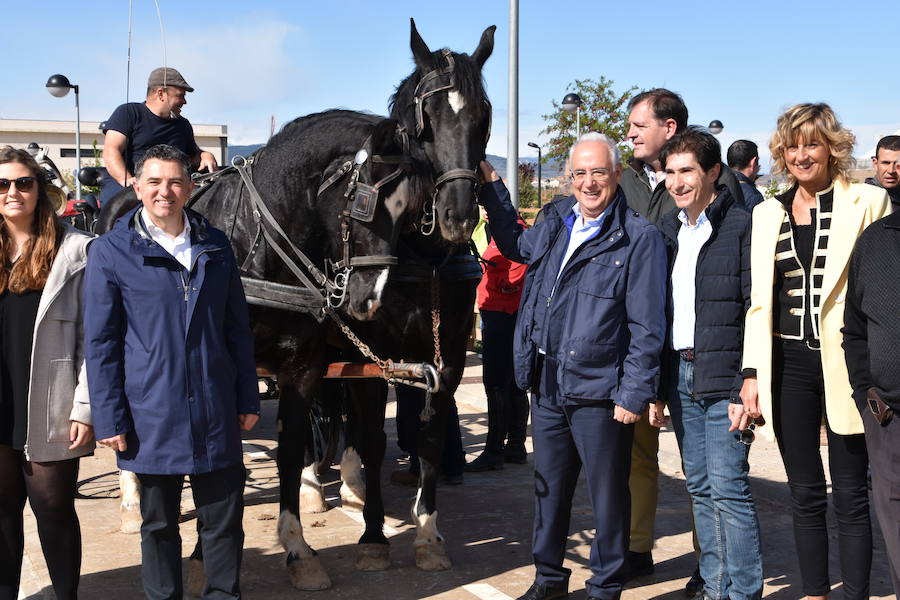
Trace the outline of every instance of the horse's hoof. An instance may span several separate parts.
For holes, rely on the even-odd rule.
[[[312,591],[327,589],[331,587],[331,582],[330,578],[322,566],[318,556],[314,555],[307,557],[294,557],[289,555],[287,563],[287,567],[291,582],[294,587],[301,590]]]
[[[142,517],[139,508],[136,506],[129,509],[124,506],[120,506],[120,532],[127,534],[139,533],[142,525]]]
[[[206,579],[204,567],[202,560],[190,558],[188,564],[187,575],[187,579],[185,587],[186,594],[195,598],[200,598],[206,583]]]
[[[321,490],[311,487],[301,487],[299,498],[300,508],[301,512],[305,514],[324,513],[330,508],[325,499],[324,494]]]
[[[365,501],[361,495],[356,493],[352,487],[343,483],[340,489],[341,500],[343,509],[361,512],[363,509]]]
[[[368,543],[358,545],[357,557],[355,565],[357,570],[366,571],[381,571],[390,568],[389,548],[388,544]]]
[[[439,571],[451,569],[452,564],[446,553],[443,542],[431,542],[415,546],[415,552],[416,566],[420,569],[426,571]]]

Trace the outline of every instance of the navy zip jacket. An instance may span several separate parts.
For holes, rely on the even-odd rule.
[[[532,229],[524,229],[516,223],[516,214],[502,180],[483,185],[480,197],[488,213],[494,239],[505,258],[529,265],[518,315],[514,343],[515,376],[519,388],[530,389],[539,348],[558,363],[559,392],[567,404],[592,403],[610,401],[634,413],[641,413],[655,398],[655,385],[665,330],[665,287],[666,265],[665,249],[659,230],[627,206],[621,187],[608,207],[600,230],[574,253],[557,280],[557,275],[575,217],[572,209],[577,200],[571,195],[546,205]]]
[[[719,188],[718,195],[706,210],[713,231],[698,255],[695,283],[695,315],[693,392],[696,400],[730,399],[732,403],[741,403],[739,393],[744,379],[740,374],[743,342],[744,319],[750,303],[750,262],[751,216],[744,206],[736,201],[726,188]],[[667,312],[669,316],[668,323],[672,323],[672,291],[671,274],[678,248],[678,233],[682,225],[678,217],[681,210],[677,208],[664,215],[659,224],[666,241],[669,263]],[[663,373],[660,400],[669,400],[676,397],[679,355],[673,351],[670,326],[666,339],[666,348],[662,363]]]
[[[259,399],[247,305],[233,254],[227,238],[196,212],[185,210],[191,225],[192,267],[189,271],[147,235],[137,213],[140,206],[118,220],[111,231],[94,241],[90,247],[84,285],[85,319],[85,352],[94,429],[98,440],[126,433],[127,450],[118,454],[118,467],[144,474],[194,474],[210,472],[242,463],[242,453],[238,414],[259,414]]]

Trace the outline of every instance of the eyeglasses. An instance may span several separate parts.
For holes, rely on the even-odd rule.
[[[764,417],[759,417],[752,420],[747,429],[740,431],[740,435],[739,442],[748,446],[752,444],[755,439],[755,430],[757,426],[762,426],[766,423]]]
[[[599,183],[607,180],[610,176],[610,170],[603,168],[597,168],[589,171],[581,170],[577,170],[573,171],[572,176],[573,181],[580,184],[589,174],[592,181]]]
[[[12,184],[14,183],[18,191],[25,192],[31,190],[35,182],[35,177],[31,176],[24,176],[12,180],[4,178],[0,178],[0,194],[7,194]]]

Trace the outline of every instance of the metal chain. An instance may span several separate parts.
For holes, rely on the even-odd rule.
[[[325,307],[325,312],[337,325],[350,342],[367,358],[377,364],[382,371],[382,375],[389,383],[393,379],[390,373],[393,371],[394,364],[391,358],[386,360],[381,359],[371,350],[369,346],[356,336],[354,332],[343,321],[337,313],[329,307]]]
[[[444,365],[441,352],[440,335],[440,308],[439,281],[437,273],[433,271],[431,285],[431,302],[432,306],[431,313],[433,342],[434,346],[434,365],[438,372],[443,373]]]

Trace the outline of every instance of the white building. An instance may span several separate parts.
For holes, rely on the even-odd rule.
[[[26,120],[22,119],[0,119],[0,146],[9,145],[19,148],[25,148],[33,141],[43,148],[48,148],[48,155],[63,173],[72,172],[76,166],[75,137],[75,121]],[[204,125],[192,124],[196,141],[201,150],[211,152],[216,158],[218,163],[223,165],[227,152],[227,125]],[[81,144],[82,166],[102,165],[101,155],[104,137],[99,128],[101,122],[81,121]]]

